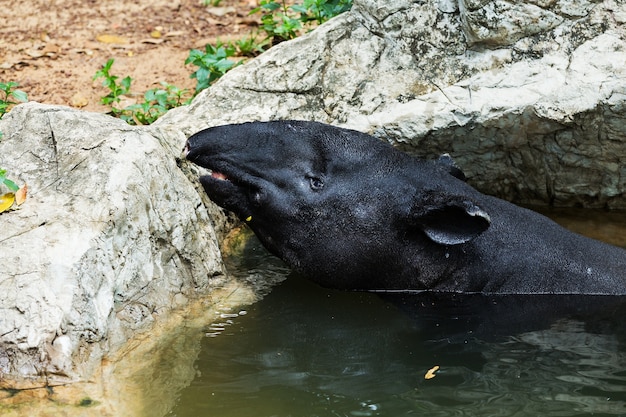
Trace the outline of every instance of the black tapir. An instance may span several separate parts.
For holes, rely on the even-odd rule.
[[[479,192],[466,183],[462,173],[448,157],[429,162],[412,157],[364,133],[308,121],[274,121],[217,126],[194,134],[186,144],[186,158],[212,172],[199,180],[213,201],[246,221],[267,249],[282,259],[295,270],[324,286],[345,289],[380,290],[433,290],[438,291],[527,294],[626,294],[626,251],[570,232],[542,215]]]

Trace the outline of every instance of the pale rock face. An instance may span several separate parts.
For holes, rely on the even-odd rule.
[[[294,119],[316,120],[368,132],[419,156],[434,157],[443,152],[450,153],[479,190],[521,203],[626,208],[626,131],[624,103],[626,96],[626,6],[617,1],[535,1],[443,0],[432,2],[356,0],[352,11],[336,18],[302,38],[280,44],[257,59],[232,71],[186,109],[174,110],[156,123],[162,127],[172,123],[189,135],[208,126],[252,120]]]
[[[159,314],[181,307],[191,298],[207,294],[224,279],[214,231],[194,186],[177,166],[175,155],[144,130],[130,127],[121,121],[107,116],[30,103],[14,109],[0,123],[4,137],[0,143],[3,167],[20,183],[27,183],[30,191],[27,201],[16,211],[2,214],[0,271],[0,357],[0,386],[23,388],[62,384],[89,378],[105,353],[112,354],[134,334],[149,329]]]

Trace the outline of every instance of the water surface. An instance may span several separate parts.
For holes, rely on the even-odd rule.
[[[618,297],[548,296],[466,296],[442,297],[429,294],[381,294],[335,291],[321,288],[298,276],[291,275],[263,299],[240,314],[205,329],[201,352],[195,364],[197,375],[188,387],[179,392],[176,405],[169,415],[181,417],[192,416],[414,416],[626,416],[626,303]],[[231,268],[253,279],[265,273],[288,275],[288,270],[251,240],[242,255],[231,261]],[[585,216],[576,222],[577,213],[568,211],[563,222],[578,230],[587,223],[596,235],[606,229],[619,240],[626,236],[626,223],[620,215],[613,222],[600,211],[596,223]],[[440,367],[433,378],[426,379],[425,374],[436,365]]]

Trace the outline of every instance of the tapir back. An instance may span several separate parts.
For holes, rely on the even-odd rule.
[[[626,294],[626,250],[570,232],[546,217],[533,211],[516,206],[505,201],[485,195],[482,200],[483,205],[492,215],[492,221],[489,229],[474,242],[487,258],[483,265],[490,273],[488,284],[482,291],[524,294],[551,293],[578,294]]]

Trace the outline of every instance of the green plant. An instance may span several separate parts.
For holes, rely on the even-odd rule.
[[[12,105],[18,104],[18,102],[27,102],[27,94],[20,90],[14,89],[20,85],[16,82],[10,82],[6,83],[0,82],[0,93],[2,93],[2,97],[0,97],[0,118],[2,118],[9,110]]]
[[[13,181],[6,177],[6,170],[0,169],[0,184],[4,185],[5,186],[10,190],[14,192],[18,191],[20,187]]]
[[[144,95],[144,102],[128,106],[121,110],[119,117],[131,124],[151,124],[170,109],[186,104],[190,101],[189,92],[185,89],[181,89],[165,82],[161,82],[162,88],[156,88],[148,90]]]
[[[28,100],[27,95],[25,92],[15,89],[20,85],[16,82],[0,82],[0,92],[2,93],[2,97],[0,97],[0,120],[10,109],[10,107],[21,102],[25,102]],[[14,181],[6,177],[6,170],[0,168],[0,184],[5,186],[13,193],[17,192],[20,188]],[[4,206],[5,194],[0,197],[0,204]],[[0,131],[0,140],[4,134]],[[6,211],[7,206],[0,211]],[[8,206],[12,205],[12,200]]]
[[[119,85],[118,82],[119,77],[111,74],[111,69],[115,59],[109,59],[103,66],[94,76],[93,79],[104,78],[102,85],[109,89],[109,94],[101,98],[102,103],[110,106],[113,115],[122,119],[130,124],[151,124],[157,119],[170,109],[184,104],[190,100],[190,93],[185,89],[181,89],[165,82],[161,82],[162,88],[156,88],[148,90],[144,95],[144,102],[130,105],[123,108],[116,107],[115,104],[120,102],[123,95],[132,96],[131,89],[132,78],[128,76],[122,79]]]
[[[258,40],[258,32],[256,33],[252,33],[245,37],[235,41],[233,46],[236,48],[238,55],[249,57],[254,57],[265,51],[269,43],[270,42],[266,39],[259,42]]]
[[[261,0],[259,6],[251,11],[250,14],[261,13],[261,25],[260,29],[264,32],[272,44],[274,44],[297,37],[302,30],[313,22],[317,24],[321,24],[327,20],[348,10],[352,7],[352,0],[304,0],[303,3],[290,5],[284,0],[280,2],[269,0]]]
[[[314,21],[318,24],[321,24],[327,20],[351,9],[352,5],[352,0],[304,0],[302,5],[296,5],[292,6],[293,10],[301,13],[301,21],[306,22]]]
[[[224,44],[218,41],[217,46],[206,44],[204,52],[196,49],[191,50],[184,64],[192,64],[199,67],[196,71],[191,74],[191,78],[195,78],[197,83],[195,90],[195,95],[207,88],[218,79],[235,66],[239,65],[242,61],[235,62],[235,61],[228,59],[236,54],[236,48],[232,43]]]
[[[250,14],[261,13],[261,25],[259,31],[237,41],[225,43],[218,41],[216,45],[206,44],[204,51],[192,48],[184,65],[192,64],[198,67],[189,77],[196,79],[196,86],[193,96],[210,86],[227,72],[244,61],[229,59],[237,56],[254,57],[273,45],[282,41],[292,39],[299,35],[304,29],[323,22],[350,9],[352,5],[352,0],[305,0],[300,4],[288,5],[286,1],[260,0],[260,6],[252,10]],[[94,80],[104,78],[102,85],[109,89],[109,93],[100,99],[102,103],[111,107],[111,113],[131,124],[150,124],[170,109],[188,103],[191,99],[188,92],[166,83],[161,83],[163,87],[149,90],[144,95],[144,101],[120,109],[114,105],[121,101],[121,96],[131,95],[131,77],[126,77],[120,80],[118,76],[112,75],[111,70],[114,60],[110,58],[94,76]],[[202,0],[205,5],[218,6],[221,0]],[[262,40],[258,40],[262,33]]]
[[[285,40],[289,40],[297,37],[298,33],[302,28],[302,23],[294,12],[292,5],[287,5],[285,0],[279,2],[268,0],[261,0],[258,7],[252,10],[250,13],[261,13],[261,24],[260,28],[274,44]]]
[[[101,103],[107,105],[112,105],[121,101],[120,96],[129,94],[132,80],[130,76],[124,77],[118,85],[117,81],[120,77],[110,74],[110,70],[114,62],[113,57],[105,63],[101,69],[96,72],[92,79],[95,80],[103,77],[102,85],[111,91],[105,96],[101,98]]]

